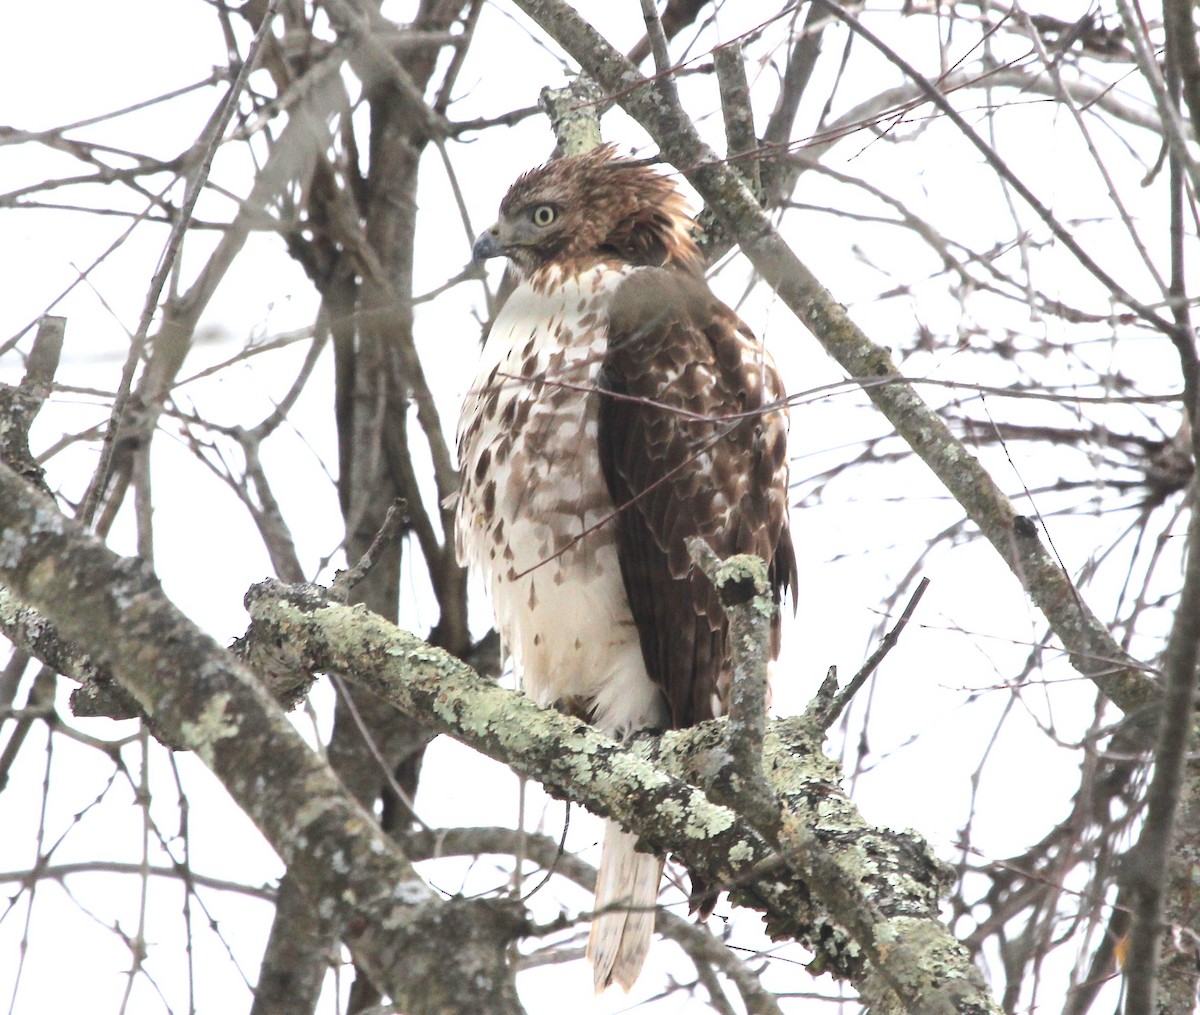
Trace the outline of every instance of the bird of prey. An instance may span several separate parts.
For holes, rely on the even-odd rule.
[[[527,693],[542,704],[563,707],[618,739],[636,730],[682,728],[723,714],[731,681],[727,621],[713,587],[690,559],[686,540],[701,536],[720,557],[749,552],[766,560],[775,602],[797,579],[788,518],[787,414],[780,376],[751,331],[707,286],[685,199],[668,177],[603,145],[581,155],[553,160],[520,176],[501,202],[499,220],[474,243],[475,259],[506,256],[518,281],[490,327],[478,373],[462,408],[457,437],[462,484],[457,510],[457,555],[488,580],[497,624]],[[637,838],[609,820],[605,829],[589,948],[598,992],[615,980],[629,990],[640,971],[651,941],[663,860],[635,849]],[[779,621],[776,609],[772,653],[778,653]]]

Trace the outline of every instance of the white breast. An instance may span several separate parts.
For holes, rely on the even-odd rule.
[[[614,508],[600,466],[597,442],[599,396],[593,391],[607,344],[606,307],[614,289],[633,268],[597,268],[537,290],[525,282],[517,287],[496,319],[484,349],[479,374],[464,403],[459,426],[459,456],[463,479],[456,529],[458,558],[488,576],[498,627],[523,676],[525,690],[543,704],[577,696],[595,706],[594,724],[618,734],[644,725],[666,725],[665,703],[646,673],[616,554]]]

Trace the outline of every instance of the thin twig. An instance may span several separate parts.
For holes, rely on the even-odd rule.
[[[1173,326],[1149,306],[1136,299],[1092,258],[1072,235],[997,153],[966,121],[948,101],[938,88],[886,43],[832,0],[812,0],[871,44],[888,60],[904,72],[931,102],[949,118],[969,142],[982,154],[989,164],[1021,197],[1070,251],[1084,268],[1106,287],[1119,300],[1160,331],[1170,335]]]
[[[829,706],[821,717],[821,728],[828,730],[845,709],[854,696],[891,650],[895,646],[929,585],[929,579],[923,576],[898,621],[883,639],[863,666]]]
[[[339,696],[349,713],[388,788],[407,809],[412,822],[419,826],[420,830],[427,833],[435,832],[418,814],[413,796],[400,783],[395,770],[383,753],[377,739],[373,734],[354,699],[345,680],[339,675],[335,673],[330,675]],[[331,588],[329,593],[334,594],[335,590]]]
[[[647,36],[654,59],[658,76],[665,76],[670,72],[671,66],[667,40],[659,17],[655,0],[641,0],[641,7],[647,31]]]
[[[395,542],[407,517],[407,503],[402,499],[397,498],[388,509],[383,522],[367,550],[351,568],[338,572],[332,583],[330,592],[339,602],[347,602],[351,591],[365,579],[383,552]]]
[[[129,400],[134,373],[144,351],[151,323],[158,308],[163,288],[176,262],[184,235],[189,227],[195,206],[207,180],[215,155],[223,140],[225,131],[237,107],[238,100],[256,66],[276,11],[282,0],[270,0],[268,9],[253,39],[247,55],[222,104],[212,119],[196,169],[187,184],[184,197],[148,291],[138,328],[125,363],[98,464],[79,515],[84,524],[91,524],[104,494],[116,449],[118,432]]]
[[[1127,0],[1117,0],[1117,7],[1126,35],[1129,39],[1143,80],[1150,90],[1160,117],[1162,134],[1171,153],[1186,171],[1195,191],[1200,191],[1200,167],[1192,157],[1188,144],[1189,133],[1178,108],[1166,85],[1157,56],[1147,36],[1145,23],[1139,11]],[[1195,31],[1189,27],[1186,31]]]

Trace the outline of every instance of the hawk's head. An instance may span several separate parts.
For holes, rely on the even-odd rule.
[[[553,160],[522,175],[511,187],[501,203],[499,221],[476,239],[473,254],[476,260],[505,255],[525,278],[549,264],[580,270],[600,261],[615,259],[638,265],[674,267],[699,276],[703,272],[703,259],[689,232],[692,225],[685,200],[671,180],[639,162],[618,157],[611,145],[603,145],[581,155]]]

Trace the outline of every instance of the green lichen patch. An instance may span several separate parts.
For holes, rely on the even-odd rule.
[[[229,692],[220,692],[213,695],[195,720],[184,720],[180,727],[183,743],[194,751],[211,767],[213,763],[213,753],[215,745],[221,740],[236,737],[240,728],[238,719],[233,715],[226,715],[231,696]]]

